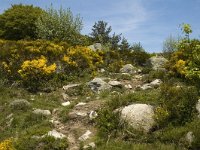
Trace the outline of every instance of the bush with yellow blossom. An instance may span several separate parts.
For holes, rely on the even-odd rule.
[[[7,139],[1,142],[0,143],[0,150],[15,150],[13,146],[12,140],[11,139]]]
[[[93,51],[87,47],[83,46],[75,46],[77,47],[72,47],[68,49],[67,50],[66,55],[65,53],[62,60],[64,64],[64,68],[67,73],[80,72],[82,72],[84,70],[95,71],[98,67],[99,65],[103,63],[103,59],[101,55],[100,56],[98,52],[95,52]]]
[[[47,65],[47,58],[43,56],[41,56],[41,57],[37,59],[29,60],[24,61],[22,65],[20,70],[18,70],[18,72],[20,75],[22,79],[22,80],[25,84],[29,84],[35,88],[39,85],[39,83],[43,81],[48,80],[51,75],[56,71],[56,64]]]

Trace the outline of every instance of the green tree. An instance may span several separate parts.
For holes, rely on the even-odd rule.
[[[178,40],[173,37],[170,35],[163,43],[163,53],[168,59],[170,57],[172,53],[176,51],[177,49]]]
[[[4,13],[0,15],[0,37],[6,39],[13,40],[17,40],[22,39],[29,38],[33,39],[36,38],[36,29],[35,22],[42,13],[43,11],[42,9],[38,7],[34,7],[33,5],[24,5],[20,4],[18,5],[12,5],[11,8],[7,9]]]
[[[82,28],[82,20],[79,15],[75,16],[73,16],[73,14],[69,8],[66,10],[61,7],[59,10],[55,10],[51,4],[51,7],[47,9],[45,13],[42,14],[39,18],[36,23],[38,37],[42,39],[52,40],[56,39],[62,41],[66,41],[71,43],[75,43],[76,41],[80,36],[80,32]]]
[[[118,50],[119,48],[119,43],[121,40],[121,33],[120,35],[116,35],[115,32],[110,39],[111,40],[107,42],[110,42],[111,46],[111,50]]]
[[[95,42],[99,42],[103,44],[105,44],[109,42],[110,40],[111,39],[109,34],[110,34],[112,30],[111,26],[108,27],[108,25],[107,27],[108,23],[103,21],[98,21],[97,23],[96,21],[92,29],[92,33],[90,34],[92,37],[94,41]]]
[[[143,52],[144,50],[144,49],[140,43],[139,41],[139,43],[135,43],[131,46],[131,50],[133,50],[135,52]]]
[[[119,47],[120,47],[120,50],[129,50],[130,49],[130,45],[127,40],[127,39],[123,37],[121,43]]]
[[[189,34],[193,32],[192,31],[190,24],[183,23],[181,26],[181,29],[184,34],[185,32],[185,36],[189,41]]]

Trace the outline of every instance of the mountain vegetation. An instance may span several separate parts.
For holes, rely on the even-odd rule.
[[[191,39],[192,29],[189,24],[182,24],[183,36],[177,40],[170,36],[163,44],[163,53],[155,54],[147,53],[140,43],[130,44],[125,37],[112,31],[112,27],[102,20],[94,23],[90,35],[82,35],[83,22],[80,15],[75,16],[70,9],[62,9],[56,10],[52,6],[46,10],[30,5],[19,4],[11,6],[0,15],[0,140],[0,150],[59,150],[72,149],[123,150],[147,150],[151,149],[160,150],[180,150],[189,149],[196,150],[200,148],[200,39]]]

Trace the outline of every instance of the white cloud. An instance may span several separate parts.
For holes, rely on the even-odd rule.
[[[112,26],[114,31],[120,33],[124,33],[128,32],[132,30],[136,30],[139,26],[150,18],[150,14],[148,14],[142,3],[138,0],[132,1],[134,0],[130,0],[126,1],[122,1],[118,3],[114,3],[113,7],[109,10],[110,12],[108,13],[106,18],[110,21],[109,22]]]
[[[109,23],[112,27],[113,31],[119,34],[120,33],[124,34],[131,31],[136,30],[137,30],[140,25],[146,21],[151,17],[151,14],[146,10],[141,1],[142,0],[117,0],[115,1],[109,1],[103,8],[100,6],[96,6],[91,8],[90,11],[84,11],[84,15],[86,15],[87,13],[88,18],[90,17],[90,19],[86,19],[84,19],[84,23],[86,26],[85,33],[90,32],[87,30],[89,30],[88,26],[91,28],[95,21],[102,20],[103,20]],[[98,5],[102,5],[102,2],[101,4]],[[91,19],[94,18],[95,20]]]

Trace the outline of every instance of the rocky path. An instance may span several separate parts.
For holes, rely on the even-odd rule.
[[[70,150],[78,150],[80,147],[80,143],[84,143],[84,144],[86,148],[88,144],[92,146],[92,147],[95,146],[93,142],[94,136],[95,138],[96,131],[93,119],[97,116],[97,115],[96,111],[102,106],[103,102],[100,100],[95,100],[87,103],[79,102],[73,109],[72,108],[68,114],[68,120],[66,123],[62,123],[58,115],[58,112],[55,110],[53,114],[52,121],[54,125],[56,131],[66,136],[68,140]]]

